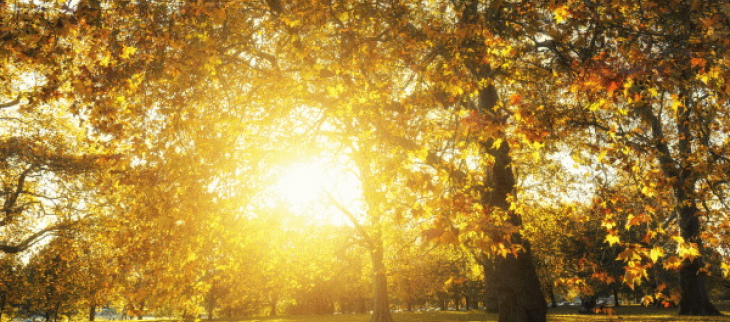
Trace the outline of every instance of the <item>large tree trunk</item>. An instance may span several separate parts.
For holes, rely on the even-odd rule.
[[[703,250],[703,243],[700,235],[701,225],[695,198],[696,175],[693,170],[695,161],[691,159],[693,134],[690,127],[692,110],[686,106],[692,106],[688,89],[683,89],[680,95],[688,103],[678,109],[677,129],[679,133],[678,149],[680,162],[680,168],[675,177],[674,193],[676,198],[680,232],[681,237],[688,243],[695,243],[701,254],[706,254]],[[684,259],[679,271],[680,293],[679,315],[722,315],[716,307],[710,302],[705,284],[706,273],[701,271],[704,265],[702,257],[698,257],[693,260]]]
[[[515,232],[510,236],[509,243],[521,245],[524,251],[515,256],[511,254],[495,257],[495,273],[499,306],[499,322],[546,322],[547,307],[532,259],[532,255],[529,242],[523,239],[519,232]],[[499,146],[494,146],[497,138],[492,138],[484,142],[484,147],[489,154],[494,157],[494,163],[485,179],[485,191],[482,202],[489,208],[498,208],[504,211],[509,211],[509,217],[506,223],[518,227],[522,224],[520,216],[510,210],[510,204],[508,197],[514,192],[515,180],[511,165],[510,148],[508,140],[503,139]],[[492,84],[479,91],[479,108],[481,112],[492,113],[493,119],[501,119],[493,110],[498,100],[496,88]]]
[[[533,263],[528,241],[523,241],[522,244],[526,251],[515,257],[511,254],[506,257],[496,257],[497,269],[499,309],[499,322],[546,322],[547,306],[544,297],[540,290],[538,278]],[[519,233],[512,236],[513,242],[520,239]]]
[[[710,302],[705,282],[706,274],[700,270],[704,267],[704,263],[701,257],[697,257],[692,261],[686,258],[682,263],[679,273],[680,292],[681,296],[679,307],[679,315],[707,316],[715,315],[721,315],[718,309]],[[706,254],[702,249],[702,242],[700,236],[700,223],[697,212],[698,212],[694,200],[690,199],[682,200],[678,198],[679,205],[686,205],[680,207],[679,220],[680,234],[686,242],[696,243],[701,253]]]
[[[372,322],[392,322],[393,320],[390,312],[389,305],[386,270],[384,264],[382,240],[378,234],[375,234],[375,241],[377,244],[374,248],[370,250],[372,264],[374,272],[373,283],[374,281],[374,304],[373,313],[370,320]]]
[[[484,292],[485,290],[484,305],[485,311],[488,313],[497,313],[499,309],[495,277],[494,258],[488,258],[485,255],[482,264],[484,271]]]

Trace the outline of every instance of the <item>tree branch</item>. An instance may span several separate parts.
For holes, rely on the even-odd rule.
[[[324,192],[328,198],[341,212],[347,216],[365,240],[370,247],[374,248],[375,244],[372,238],[350,210],[345,207],[338,201],[327,191]]]
[[[12,245],[5,243],[0,244],[0,252],[7,254],[15,254],[23,251],[33,246],[34,245],[49,233],[60,231],[64,229],[68,229],[69,225],[64,224],[48,227],[39,231],[27,237],[22,241],[17,244]]]
[[[17,201],[17,200],[20,195],[24,190],[24,186],[26,178],[35,167],[35,165],[31,165],[21,173],[17,181],[17,185],[15,191],[11,195],[7,197],[4,203],[2,210],[6,215],[2,222],[3,224],[7,224],[10,216],[13,212],[13,207]]]
[[[15,99],[9,102],[1,103],[0,104],[0,109],[2,109],[14,106],[20,103],[20,95],[18,95]]]

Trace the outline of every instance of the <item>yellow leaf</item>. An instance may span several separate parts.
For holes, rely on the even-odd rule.
[[[679,107],[683,106],[682,102],[677,98],[676,97],[672,99],[671,107],[674,111],[675,113],[677,112]]]
[[[654,247],[650,252],[650,257],[652,261],[652,262],[656,263],[660,257],[661,258],[664,254],[664,250],[660,247],[656,246],[658,247]]]
[[[609,245],[613,246],[615,244],[620,242],[618,235],[610,234],[606,236],[605,241],[610,244]]]
[[[102,58],[99,63],[101,66],[106,67],[110,65],[111,59],[111,54],[107,52]]]
[[[134,47],[130,47],[124,46],[124,47],[120,56],[121,58],[126,59],[130,58],[130,57],[136,53],[137,49]]]
[[[630,248],[626,248],[624,251],[617,256],[617,260],[621,260],[625,262],[631,261],[634,260],[639,260],[642,258],[641,257],[635,249]]]
[[[562,6],[557,8],[553,11],[556,22],[560,23],[564,21],[569,14],[569,11],[567,6]]]
[[[500,138],[495,140],[492,146],[493,149],[499,149],[499,146],[500,148],[502,141],[503,143],[503,139]]]
[[[701,255],[696,243],[683,243],[679,245],[679,247],[678,251],[680,259],[689,259],[691,263],[692,262],[696,259],[695,258],[702,256]]]
[[[531,153],[533,160],[536,162],[540,161],[541,157],[539,152],[537,151],[535,151]]]

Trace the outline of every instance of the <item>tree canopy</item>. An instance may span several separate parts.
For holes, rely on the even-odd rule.
[[[373,310],[373,322],[389,322],[393,306],[484,307],[499,311],[501,321],[545,321],[546,299],[556,304],[558,297],[630,294],[647,302],[676,303],[684,315],[716,315],[714,280],[727,281],[730,265],[728,242],[728,123],[730,5],[725,1],[669,0],[600,2],[496,0],[415,1],[136,1],[83,0],[42,2],[0,1],[0,200],[0,269],[7,273],[0,283],[0,315],[12,306],[15,314],[41,313],[52,322],[84,305],[92,321],[99,307],[114,306],[124,315],[232,316],[250,314],[362,312]],[[311,186],[306,207],[293,207],[282,193],[297,194],[295,189],[278,189],[293,164],[315,161],[337,174],[337,182]],[[325,213],[342,217],[339,224],[318,220]],[[28,293],[20,296],[7,285],[25,284]]]

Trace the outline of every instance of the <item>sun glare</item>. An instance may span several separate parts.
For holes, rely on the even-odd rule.
[[[331,203],[336,202],[350,209],[357,209],[359,202],[360,188],[357,179],[353,174],[333,166],[329,166],[322,162],[308,162],[306,163],[297,163],[290,166],[283,172],[275,187],[276,193],[280,199],[286,202],[294,214],[307,217],[317,222],[339,225],[348,225],[350,220]]]
[[[309,163],[299,163],[288,168],[283,174],[277,184],[277,191],[282,199],[294,206],[305,206],[321,199],[327,178],[327,174],[322,167]]]

